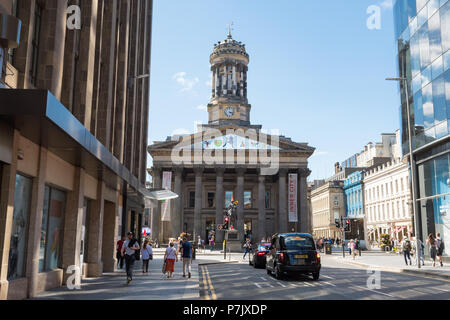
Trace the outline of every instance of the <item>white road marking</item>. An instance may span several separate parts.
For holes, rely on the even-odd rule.
[[[365,287],[358,286],[354,286],[354,287],[369,291],[383,295],[388,296],[394,298],[395,298],[395,297],[391,295],[380,291],[369,289]]]
[[[336,285],[329,282],[325,282],[325,281],[322,283],[336,287]]]
[[[254,283],[254,285],[261,289],[262,288],[258,283]]]
[[[287,286],[283,284],[282,283],[277,281],[277,285],[278,284],[284,288]]]
[[[323,275],[320,276],[327,279],[329,279],[333,280],[334,278],[329,276]]]
[[[433,287],[433,289],[436,289],[440,291],[446,292],[450,292],[450,291],[446,289],[442,289],[437,287]]]
[[[304,284],[304,285],[312,287],[314,287],[316,286],[312,284],[307,282],[303,282]]]

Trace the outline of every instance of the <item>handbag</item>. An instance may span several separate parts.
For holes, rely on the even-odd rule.
[[[166,274],[166,269],[167,263],[166,265],[166,261],[165,259],[162,267],[162,273],[165,274]]]

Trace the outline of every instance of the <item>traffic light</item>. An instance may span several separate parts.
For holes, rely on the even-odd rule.
[[[223,230],[228,230],[229,228],[229,223],[230,219],[227,215],[224,219]]]
[[[348,232],[350,231],[350,221],[348,218],[345,223],[345,231]]]
[[[340,228],[340,219],[335,219],[335,222],[336,228]]]

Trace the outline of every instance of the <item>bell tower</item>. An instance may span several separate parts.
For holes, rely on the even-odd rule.
[[[229,124],[241,126],[246,126],[250,125],[250,114],[251,106],[248,102],[247,95],[247,75],[249,60],[249,56],[246,51],[245,45],[233,39],[231,33],[231,27],[226,39],[214,45],[214,50],[210,57],[210,61],[212,74],[212,95],[210,103],[208,106],[209,120],[209,125],[225,125]]]

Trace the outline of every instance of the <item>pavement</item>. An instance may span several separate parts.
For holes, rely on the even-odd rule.
[[[125,269],[115,271],[117,272],[105,273],[102,277],[96,278],[90,278],[82,280],[81,286],[81,290],[71,290],[64,286],[40,293],[40,294],[32,300],[181,300],[196,300],[200,299],[199,279],[199,268],[203,265],[213,265],[219,263],[237,263],[242,262],[242,254],[238,253],[231,253],[225,262],[223,254],[218,251],[201,250],[197,252],[196,260],[192,262],[192,279],[182,278],[182,262],[175,263],[175,271],[173,279],[167,279],[166,275],[162,274],[163,257],[165,249],[161,248],[159,249],[153,249],[154,253],[154,259],[149,262],[149,274],[142,273],[142,262],[138,260],[135,264],[133,281],[127,286],[126,281]]]
[[[450,264],[444,261],[444,267],[438,266],[438,262],[434,268],[431,260],[425,260],[425,266],[417,267],[417,264],[414,258],[411,259],[413,265],[406,265],[403,254],[389,253],[378,251],[363,251],[361,256],[356,256],[354,260],[347,252],[344,259],[341,252],[331,255],[340,263],[350,264],[362,267],[367,268],[391,272],[415,274],[420,275],[444,279],[450,279]]]

